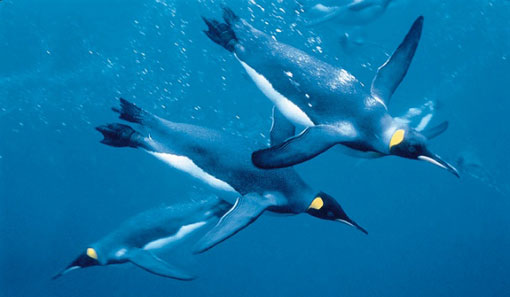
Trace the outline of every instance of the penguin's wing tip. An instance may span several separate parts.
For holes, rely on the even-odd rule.
[[[197,278],[197,276],[188,273],[183,270],[168,263],[159,258],[152,253],[144,250],[139,250],[132,252],[129,257],[129,261],[141,268],[147,271],[157,275],[165,277],[179,280],[184,281],[189,281],[193,280]]]
[[[324,125],[316,125],[305,129],[298,135],[289,138],[284,142],[266,149],[259,150],[252,153],[252,163],[257,167],[263,169],[271,169],[289,167],[309,160],[324,152],[336,144],[342,141],[348,141],[353,139],[353,135],[342,134],[336,129],[330,126]]]
[[[371,89],[372,96],[379,99],[387,106],[391,97],[407,73],[412,60],[415,54],[421,36],[424,20],[423,16],[419,16],[414,22],[403,40],[398,47],[386,62],[379,68],[377,73],[372,82]]]
[[[199,241],[194,249],[193,253],[196,254],[202,253],[210,249],[231,237],[255,221],[269,206],[273,205],[273,202],[263,197],[256,193],[249,193],[244,196],[237,199],[235,203],[230,210],[225,213],[216,226],[212,229]]]

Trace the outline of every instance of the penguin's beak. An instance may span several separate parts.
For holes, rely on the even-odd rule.
[[[350,219],[336,219],[335,221],[343,223],[356,228],[363,233],[367,235],[368,235],[368,231],[359,225],[354,221]]]
[[[76,269],[80,269],[82,267],[75,265],[76,266],[69,265],[68,267],[60,272],[54,276],[53,275],[52,280],[58,279],[59,278],[65,274],[71,271]]]
[[[457,169],[445,161],[441,159],[438,155],[430,153],[425,154],[427,155],[421,155],[417,157],[420,160],[422,160],[430,163],[445,169],[456,176],[456,177],[460,178],[460,176]]]
[[[99,263],[97,259],[93,258],[89,255],[87,253],[83,253],[77,258],[69,265],[63,270],[51,278],[54,280],[57,279],[70,271],[95,265],[99,265]]]

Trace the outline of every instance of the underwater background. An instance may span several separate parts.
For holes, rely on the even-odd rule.
[[[317,2],[272,0],[229,1],[111,0],[5,0],[0,2],[0,296],[407,296],[510,296],[510,187],[509,183],[510,39],[510,1],[461,0],[395,1],[382,16],[356,30],[357,42],[345,41],[345,33],[353,28],[331,22],[318,27],[305,27],[295,11]],[[166,119],[208,126],[255,139],[263,146],[268,140],[272,106],[246,74],[234,57],[206,37],[201,16],[220,17],[222,2],[263,31],[314,56],[351,71],[367,86],[378,68],[399,44],[417,15],[425,16],[423,36],[408,74],[393,97],[389,111],[397,116],[430,100],[437,102],[434,123],[449,119],[450,129],[433,141],[433,149],[461,169],[461,179],[428,164],[392,157],[370,160],[355,159],[332,150],[296,168],[308,183],[336,197],[350,216],[369,231],[369,236],[341,224],[320,220],[304,214],[296,216],[264,216],[231,239],[193,260],[200,277],[188,283],[155,276],[129,264],[78,270],[52,282],[51,277],[77,256],[85,247],[115,229],[120,223],[146,209],[196,199],[209,192],[191,179],[150,156],[134,149],[115,149],[98,143],[103,138],[93,127],[117,120],[111,109],[121,96]]]

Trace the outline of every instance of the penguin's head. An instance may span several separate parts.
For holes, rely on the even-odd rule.
[[[89,267],[92,266],[101,265],[100,261],[99,263],[97,252],[94,248],[87,248],[87,250],[79,256],[69,265],[62,271],[53,277],[53,279],[56,279],[70,271],[81,268]]]
[[[459,177],[458,171],[451,165],[442,159],[436,154],[429,151],[427,147],[427,142],[428,138],[424,135],[417,131],[409,128],[410,129],[397,129],[390,138],[389,149],[390,154],[406,158],[425,161],[445,169],[456,176]]]
[[[349,225],[355,227],[367,235],[367,231],[356,223],[356,222],[349,218],[338,202],[332,197],[324,192],[319,192],[312,201],[308,208],[306,212],[311,215],[318,218],[328,220],[341,222]]]

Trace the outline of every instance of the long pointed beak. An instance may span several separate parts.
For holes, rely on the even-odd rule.
[[[80,266],[70,266],[68,267],[57,274],[56,275],[52,277],[52,280],[58,279],[59,278],[65,274],[73,270],[81,268]]]
[[[89,248],[86,253],[84,253],[77,257],[75,260],[59,273],[52,277],[53,280],[58,278],[71,271],[74,270],[91,266],[98,265],[99,265],[98,261],[97,260],[97,255],[94,249],[90,248]],[[95,254],[88,254],[88,250],[90,250]],[[95,258],[91,257],[95,255]]]
[[[356,228],[363,233],[368,235],[368,232],[362,227],[352,220],[337,219],[336,221],[349,225]]]
[[[438,155],[434,154],[430,154],[429,156],[423,155],[418,156],[418,159],[421,160],[428,162],[447,170],[448,171],[453,174],[457,177],[460,178],[460,176],[457,169],[445,161],[441,159]]]

